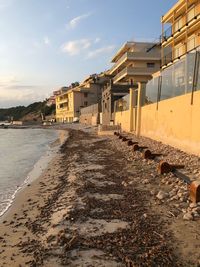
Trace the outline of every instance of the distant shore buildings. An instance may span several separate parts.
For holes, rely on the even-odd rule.
[[[188,152],[200,155],[200,128],[199,124],[200,108],[200,4],[199,0],[179,0],[161,19],[162,31],[158,41],[153,43],[141,42],[126,42],[117,52],[112,59],[113,66],[107,71],[98,75],[92,75],[86,79],[79,85],[69,89],[56,96],[56,119],[60,122],[73,122],[74,118],[78,117],[82,123],[95,125],[100,124],[109,126],[118,125],[122,131],[128,131],[133,132],[138,135],[144,135],[182,149]]]

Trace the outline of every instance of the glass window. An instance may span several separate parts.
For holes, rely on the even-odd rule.
[[[162,72],[162,81],[161,94],[160,99],[162,100],[167,99],[171,97],[172,97],[173,93],[173,87],[172,76],[173,70],[172,72],[172,67],[170,67],[166,69]]]
[[[175,22],[174,27],[174,32],[176,32],[182,28],[183,26],[183,18],[182,17],[180,18]]]
[[[191,92],[192,90],[193,83],[194,73],[195,61],[196,55],[195,51],[191,53],[188,53],[187,58],[187,92]]]
[[[187,51],[190,51],[195,48],[195,46],[196,36],[194,35],[190,37],[187,42]]]
[[[188,11],[187,18],[187,22],[190,22],[193,18],[194,20],[195,14],[195,7],[193,7]]]
[[[146,91],[145,104],[151,104],[157,102],[158,94],[158,85],[159,77],[155,77],[157,78],[154,78],[147,83],[146,87]]]
[[[183,59],[174,64],[174,72],[173,87],[174,89],[173,96],[178,96],[184,94],[186,91],[186,75],[185,68],[186,64],[185,63],[185,59]]]
[[[116,112],[121,111],[129,110],[129,104],[130,98],[130,94],[127,95],[115,101],[115,110]]]
[[[154,68],[155,67],[155,63],[147,63],[147,68]]]
[[[174,52],[174,59],[175,59],[181,56],[185,53],[185,46],[182,42],[181,44],[179,44],[175,47]]]

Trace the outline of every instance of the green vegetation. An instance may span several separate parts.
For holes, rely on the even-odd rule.
[[[11,108],[0,109],[0,121],[9,120],[12,116],[13,118],[13,120],[22,120],[23,118],[24,117],[29,115],[30,114],[35,115],[35,117],[41,117],[41,113],[42,113],[46,116],[51,115],[55,113],[55,105],[49,106],[46,105],[46,101],[42,101],[44,102],[37,102],[33,103],[26,107],[24,106],[13,107]]]

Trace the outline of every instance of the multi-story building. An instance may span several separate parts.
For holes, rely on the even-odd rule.
[[[100,103],[101,102],[102,92],[102,84],[108,79],[106,75],[103,73],[99,75],[91,75],[87,78],[79,85],[74,88],[69,89],[56,97],[56,117],[57,121],[62,122],[71,122],[73,121],[75,117],[79,117],[80,115],[80,109],[91,105],[96,103]]]
[[[161,40],[162,46],[162,67],[165,68],[169,65],[183,57],[186,54],[196,48],[200,45],[200,0],[180,0],[161,18],[162,26],[162,36]]]
[[[151,79],[153,73],[160,69],[160,65],[161,55],[160,46],[155,43],[139,42],[127,42],[120,48],[113,58],[111,62],[114,63],[109,72],[110,74],[114,76],[113,81],[114,84],[120,83],[121,84],[130,84],[140,82],[146,82]]]

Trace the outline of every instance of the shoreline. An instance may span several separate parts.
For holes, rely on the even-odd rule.
[[[10,266],[15,267],[27,266],[31,267],[92,266],[116,267],[135,266],[146,266],[187,267],[196,266],[199,258],[198,252],[200,236],[200,230],[199,225],[200,215],[193,220],[183,220],[183,209],[194,209],[198,211],[200,206],[192,207],[188,201],[185,185],[170,174],[164,176],[155,174],[156,166],[155,162],[148,160],[141,160],[141,155],[132,151],[131,147],[112,136],[97,136],[94,130],[79,125],[67,129],[70,137],[64,142],[59,151],[39,178],[33,181],[18,197],[14,207],[10,209],[5,219],[0,226],[0,267]],[[166,150],[166,146],[157,142],[145,138],[141,139],[154,147]],[[185,195],[185,201],[177,197],[171,201],[171,188],[180,189],[173,194]],[[172,148],[167,148],[176,156],[182,158],[182,153]],[[167,192],[165,198],[159,199],[158,192]]]
[[[17,187],[17,188],[12,195],[8,205],[0,214],[0,224],[6,218],[7,214],[12,207],[14,205],[18,195],[22,193],[27,187],[41,176],[45,171],[48,167],[48,166],[59,151],[60,148],[65,141],[66,141],[68,137],[68,133],[66,129],[49,129],[58,132],[56,139],[50,143],[49,142],[48,148],[45,152],[34,164],[24,179],[23,183]],[[47,130],[46,127],[45,130]]]

